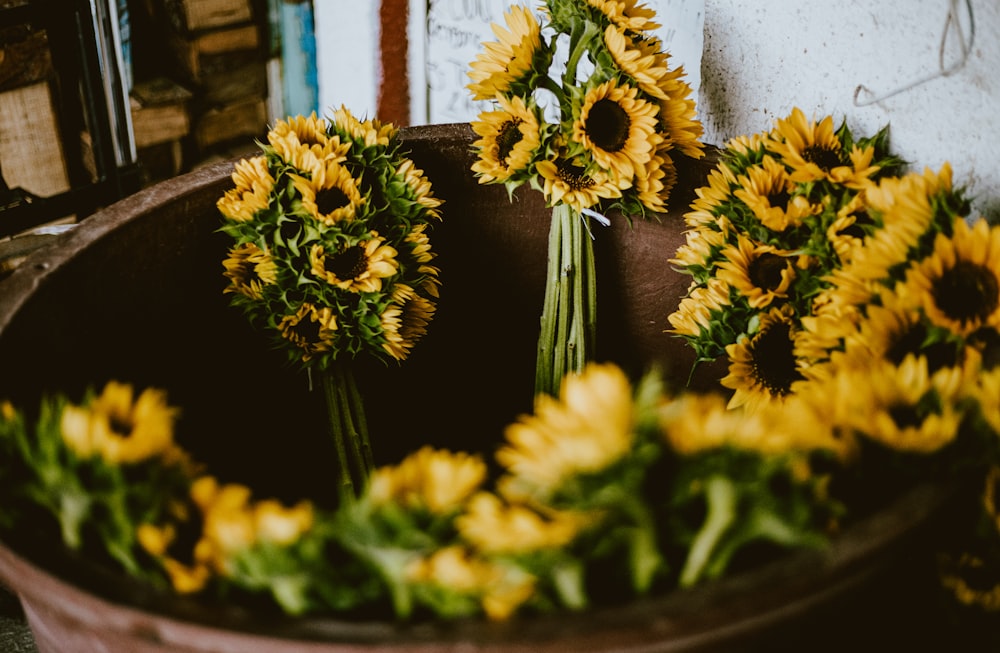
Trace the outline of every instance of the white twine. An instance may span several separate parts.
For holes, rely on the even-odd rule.
[[[604,215],[587,208],[584,208],[580,210],[583,215],[592,218],[605,227],[609,227],[611,225],[611,221]],[[583,219],[584,224],[592,240],[596,239],[590,228],[589,220]]]

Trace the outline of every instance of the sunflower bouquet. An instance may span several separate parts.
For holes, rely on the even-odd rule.
[[[716,553],[719,523],[715,515],[690,547],[686,506],[698,473],[666,473],[688,467],[682,460],[719,447],[742,447],[748,458],[771,460],[772,478],[786,477],[801,491],[764,511],[785,546],[815,546],[825,542],[824,511],[802,509],[819,501],[836,511],[836,501],[815,491],[826,473],[809,469],[809,460],[835,454],[829,435],[803,441],[792,422],[770,421],[767,429],[702,430],[696,418],[719,413],[700,402],[669,395],[661,379],[652,372],[634,386],[619,367],[606,362],[565,378],[559,396],[538,395],[534,411],[512,421],[495,456],[496,476],[480,455],[422,447],[395,464],[377,467],[357,497],[350,495],[331,508],[305,498],[293,504],[258,496],[246,485],[221,480],[176,443],[180,411],[167,403],[164,392],[113,382],[75,402],[62,395],[44,399],[40,413],[30,417],[6,402],[0,408],[0,452],[5,466],[0,483],[14,510],[4,512],[5,537],[57,540],[93,561],[116,566],[147,585],[208,603],[244,601],[261,609],[267,602],[290,615],[315,614],[398,619],[485,617],[494,620],[555,610],[580,610],[689,584],[721,574],[729,562]],[[730,550],[774,534],[742,532],[738,541],[727,539]],[[683,574],[678,574],[674,563],[691,556]]]
[[[224,219],[222,230],[234,240],[224,264],[232,305],[243,310],[250,322],[287,353],[288,361],[318,378],[323,390],[344,487],[358,489],[373,467],[363,401],[354,378],[352,361],[365,357],[389,363],[405,360],[433,317],[440,282],[427,232],[439,216],[441,201],[433,195],[430,182],[402,151],[396,128],[375,120],[359,120],[343,107],[327,119],[300,116],[278,121],[269,131],[258,156],[238,162],[232,175],[234,186],[216,203]]]
[[[0,487],[10,503],[0,527],[14,541],[58,541],[92,562],[119,568],[148,588],[194,599],[206,606],[237,603],[292,615],[333,615],[350,619],[443,620],[480,617],[497,620],[561,610],[581,610],[686,588],[758,565],[787,551],[822,548],[878,497],[854,493],[850,480],[870,464],[871,449],[859,445],[870,433],[853,423],[835,422],[821,392],[802,392],[754,410],[728,408],[722,395],[671,389],[655,371],[633,384],[616,364],[591,364],[564,379],[558,396],[537,395],[533,411],[509,423],[494,457],[496,474],[482,456],[423,446],[396,463],[377,467],[362,490],[330,507],[306,497],[293,503],[258,496],[245,484],[223,481],[176,443],[182,422],[162,391],[113,382],[75,402],[62,395],[44,398],[39,411],[30,415],[7,403],[0,404]],[[970,391],[960,404],[969,418],[964,440],[992,443],[989,455],[975,461],[976,469],[994,463],[983,498],[983,548],[949,559],[945,580],[963,602],[995,610],[996,586],[978,587],[971,572],[996,562],[998,453],[1000,366],[983,374],[982,391]],[[923,455],[942,464],[971,466],[941,449]],[[913,475],[928,478],[926,464]]]
[[[869,139],[855,137],[844,124],[835,132],[830,115],[816,123],[796,108],[771,131],[730,141],[686,217],[690,230],[672,262],[693,279],[688,293],[669,319],[673,332],[694,347],[698,364],[719,361],[728,369],[718,379],[729,409],[750,415],[760,411],[798,411],[807,403],[811,413],[836,426],[839,455],[855,463],[837,481],[844,496],[871,497],[929,478],[978,477],[998,461],[1000,398],[997,388],[1000,330],[1000,228],[967,216],[971,208],[963,189],[955,186],[947,163],[938,171],[909,172],[886,148],[886,129]]]
[[[513,4],[505,15],[506,28],[493,24],[498,41],[484,44],[484,51],[471,64],[469,89],[474,100],[493,104],[473,121],[477,159],[472,168],[482,184],[504,184],[510,194],[525,183],[542,194],[552,210],[546,283],[537,355],[535,391],[556,394],[563,374],[579,371],[594,355],[596,324],[595,268],[589,218],[608,225],[607,212],[617,209],[628,217],[663,212],[676,179],[674,156],[702,157],[701,130],[682,67],[673,67],[656,34],[655,12],[637,1],[548,0],[541,6],[543,23],[526,7]]]

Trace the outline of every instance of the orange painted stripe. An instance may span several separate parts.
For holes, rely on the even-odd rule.
[[[399,127],[408,126],[410,119],[410,97],[407,67],[408,57],[408,41],[407,37],[408,15],[408,0],[381,0],[380,13],[380,22],[381,30],[379,42],[382,77],[379,88],[377,105],[378,117],[382,122],[390,122]]]

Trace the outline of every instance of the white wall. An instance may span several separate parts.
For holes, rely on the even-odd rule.
[[[327,114],[343,105],[359,118],[374,117],[376,113],[380,78],[379,33],[379,0],[313,0],[316,40],[320,114]]]
[[[964,184],[976,198],[975,208],[1000,219],[1000,32],[1000,1],[968,0],[975,18],[975,39],[965,65],[948,76],[938,76],[940,47],[950,7],[954,6],[966,40],[971,32],[965,0],[842,0],[836,3],[825,0],[645,0],[657,13],[676,63],[684,63],[690,81],[698,90],[698,113],[706,128],[705,141],[719,145],[732,136],[766,130],[797,106],[810,115],[845,119],[856,132],[867,135],[890,123],[892,148],[919,168],[951,162],[957,184]],[[411,42],[416,49],[410,72],[411,80],[427,80],[414,96],[413,124],[462,121],[474,119],[476,108],[466,99],[464,71],[484,40],[493,40],[488,21],[502,22],[502,13],[513,0],[429,0],[411,0]],[[374,111],[377,98],[377,0],[316,0],[321,106],[344,103],[357,112]],[[878,97],[925,79],[911,88],[866,106],[855,106],[855,89],[862,84]],[[960,60],[959,34],[951,31],[944,45],[945,65]],[[424,35],[418,22],[427,25],[427,42],[419,37]],[[537,6],[537,0],[519,0],[522,5]],[[869,101],[875,97],[862,93],[858,100]]]
[[[945,160],[952,163],[956,184],[965,185],[976,198],[974,208],[996,217],[1000,206],[1000,25],[1000,4],[995,0],[970,0],[975,20],[975,38],[966,65],[947,76],[939,76],[939,52],[952,0],[915,0],[904,2],[801,0],[794,3],[783,0],[705,0],[705,34],[699,107],[708,142],[718,144],[735,135],[765,130],[796,106],[811,116],[833,115],[838,123],[844,117],[858,133],[870,134],[889,123],[891,148],[916,166],[938,169]],[[944,50],[946,65],[960,60],[959,34],[950,32]],[[858,101],[869,101],[903,87],[913,87],[866,106],[855,106],[854,95],[859,84],[868,87],[874,95],[862,92]],[[954,2],[966,40],[970,34],[966,1]]]

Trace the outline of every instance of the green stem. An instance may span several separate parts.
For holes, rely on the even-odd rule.
[[[569,53],[565,70],[563,76],[563,83],[565,87],[571,88],[577,86],[577,67],[582,56],[591,49],[592,41],[600,32],[596,24],[590,21],[586,21],[575,26],[570,36]]]
[[[537,350],[535,392],[557,396],[562,378],[569,373],[579,373],[592,355],[596,339],[596,291],[593,249],[589,234],[580,215],[567,205],[559,204],[554,207],[550,226],[546,283]]]
[[[679,585],[684,588],[690,587],[701,579],[716,553],[723,537],[736,519],[737,492],[732,481],[721,475],[714,475],[705,480],[707,515],[704,523],[693,541],[679,579]]]
[[[334,442],[342,492],[357,496],[365,486],[373,467],[373,460],[364,407],[352,370],[348,365],[334,363],[330,368],[320,373],[327,411],[329,432]]]

